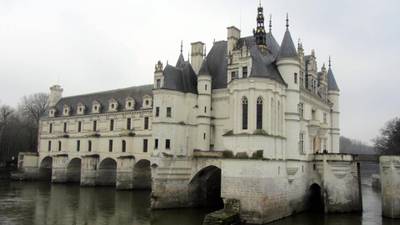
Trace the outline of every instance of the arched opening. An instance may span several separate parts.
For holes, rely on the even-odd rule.
[[[133,176],[133,188],[136,189],[140,189],[147,190],[151,189],[151,172],[150,161],[148,160],[142,159],[137,162],[134,167]]]
[[[313,212],[323,213],[324,211],[324,204],[323,193],[321,187],[317,184],[315,183],[311,185],[309,190],[308,205],[309,210]]]
[[[96,184],[102,186],[115,186],[116,184],[116,178],[117,164],[115,160],[111,158],[107,158],[100,162],[98,169],[96,180]]]
[[[243,97],[242,100],[242,128],[243,130],[247,130],[248,128],[248,99],[245,97]]]
[[[46,157],[41,161],[39,169],[39,178],[45,180],[51,180],[52,174],[52,167],[53,161],[52,157]]]
[[[67,167],[67,182],[75,183],[79,183],[81,178],[81,159],[79,158],[73,158],[69,163]]]
[[[199,171],[192,179],[189,185],[189,192],[192,206],[197,207],[202,207],[212,209],[220,209],[224,207],[223,201],[221,197],[221,169],[215,166],[208,166]]]

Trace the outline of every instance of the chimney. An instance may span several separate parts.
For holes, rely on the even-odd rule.
[[[201,42],[193,42],[195,43],[191,43],[191,64],[196,74],[198,74],[199,71],[203,61],[204,52],[204,48],[205,44]]]
[[[54,107],[57,103],[62,97],[63,90],[60,85],[55,85],[51,87],[50,88],[50,93],[48,101],[49,108]]]
[[[232,50],[236,47],[237,41],[238,41],[240,37],[240,33],[241,31],[237,28],[233,26],[227,28],[227,33],[228,49],[227,48],[228,52],[227,52],[228,54],[232,53]]]

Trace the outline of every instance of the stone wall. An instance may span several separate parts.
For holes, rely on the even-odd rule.
[[[381,179],[382,201],[382,212],[383,216],[391,218],[400,218],[400,156],[380,156],[380,171]]]

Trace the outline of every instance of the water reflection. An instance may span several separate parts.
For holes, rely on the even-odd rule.
[[[164,210],[152,212],[149,209],[150,192],[142,191],[116,191],[112,188],[99,187],[93,188],[82,188],[77,185],[52,185],[45,183],[28,183],[10,182],[0,184],[0,224],[17,225],[130,225],[201,225],[204,216],[207,212],[203,210],[193,209]],[[350,214],[324,215],[312,213],[304,213],[272,223],[272,225],[315,225],[385,225],[400,224],[399,220],[382,219],[381,215],[380,194],[367,186],[363,185],[363,196],[364,212],[360,214]]]

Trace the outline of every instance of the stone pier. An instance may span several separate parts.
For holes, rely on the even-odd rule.
[[[135,162],[135,158],[132,156],[122,156],[117,159],[117,169],[116,184],[116,188],[120,190],[128,190],[133,189],[133,173]]]
[[[99,155],[87,155],[82,157],[81,172],[81,186],[95,186],[96,184],[97,171],[97,167],[99,162]]]
[[[66,154],[61,154],[53,156],[52,175],[52,182],[55,183],[63,183],[67,182],[67,171],[68,159],[68,155]]]
[[[400,156],[380,156],[380,171],[381,179],[382,201],[382,215],[386,217],[400,219]]]

